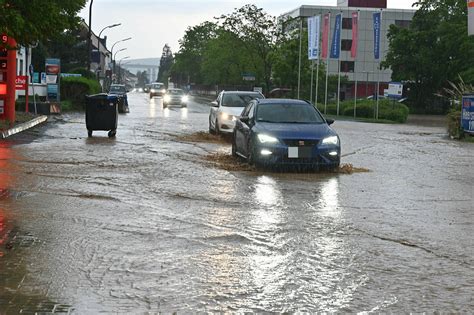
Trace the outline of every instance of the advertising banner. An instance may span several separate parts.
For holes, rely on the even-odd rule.
[[[321,58],[327,58],[328,56],[328,48],[330,21],[330,13],[328,13],[324,15],[323,21],[322,48]]]
[[[351,56],[353,59],[357,58],[358,40],[358,27],[359,13],[357,12],[353,12],[352,15],[352,37]]]
[[[373,14],[373,18],[374,38],[374,58],[377,60],[381,59],[380,58],[380,49],[381,29],[381,14],[380,12],[376,12],[374,13]]]
[[[60,103],[60,95],[59,91],[60,91],[59,83],[60,71],[60,60],[55,58],[49,58],[45,60],[45,65],[47,90],[47,97],[50,102],[56,103]]]
[[[468,133],[474,133],[474,95],[464,95],[462,101],[462,105],[461,124],[464,131]]]
[[[17,77],[15,81],[15,86],[16,90],[26,90],[27,88],[27,84],[28,76],[17,76]]]
[[[340,14],[336,15],[335,21],[334,32],[331,46],[331,50],[330,57],[334,59],[339,59],[340,55],[341,37],[342,15],[341,12]]]
[[[474,0],[467,0],[468,14],[468,35],[474,35]]]
[[[400,99],[402,98],[403,90],[403,84],[399,82],[390,82],[388,87],[387,96],[390,98]]]
[[[315,60],[319,59],[319,47],[320,37],[319,39],[320,33],[320,16],[314,16],[309,18],[308,19],[308,59],[311,60]]]

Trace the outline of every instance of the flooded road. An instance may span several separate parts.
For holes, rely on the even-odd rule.
[[[342,162],[371,171],[349,174],[297,174],[222,168],[208,161],[209,155],[230,154],[230,144],[225,141],[196,141],[195,133],[207,130],[209,108],[203,101],[193,100],[187,108],[163,109],[159,97],[150,101],[147,94],[133,93],[129,96],[130,114],[120,115],[116,139],[108,139],[106,132],[94,132],[94,138],[88,138],[83,114],[69,114],[52,118],[48,124],[0,143],[0,314],[34,313],[38,312],[81,314],[113,313],[272,312],[473,312],[474,272],[474,145],[448,141],[443,127],[369,124],[339,121],[333,125],[342,140]]]

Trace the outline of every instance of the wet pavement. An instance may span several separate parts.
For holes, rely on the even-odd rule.
[[[227,169],[209,161],[209,157],[230,154],[229,142],[199,139],[198,132],[206,131],[209,107],[201,101],[192,101],[188,108],[163,109],[159,97],[150,101],[146,94],[133,93],[129,96],[130,114],[120,115],[116,139],[108,139],[106,132],[96,132],[88,139],[83,114],[69,114],[52,118],[49,123],[0,143],[0,314],[34,313],[81,314],[111,313],[272,312],[468,312],[474,312],[474,159],[474,144],[449,141],[444,127],[434,126],[370,124],[338,121],[333,125],[342,140],[343,162],[371,171],[348,174],[296,173],[276,173],[239,167]]]

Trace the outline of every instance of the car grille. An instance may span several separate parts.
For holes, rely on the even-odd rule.
[[[307,147],[311,147],[315,146],[319,144],[320,140],[304,140],[288,139],[284,139],[282,140],[284,144],[290,147],[299,147],[303,146]]]

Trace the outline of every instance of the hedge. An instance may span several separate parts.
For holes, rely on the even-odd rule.
[[[379,101],[379,119],[402,123],[406,122],[409,112],[409,108],[405,105],[392,100],[388,100],[384,99]],[[370,100],[361,100],[357,102],[356,118],[367,118],[371,119],[375,118],[376,101]],[[354,100],[350,101],[345,101],[340,103],[339,114],[343,116],[347,116],[354,117]],[[337,104],[327,104],[327,115],[337,115]],[[324,107],[319,106],[320,110],[324,112]]]
[[[61,99],[65,101],[71,101],[71,109],[78,110],[82,110],[85,105],[85,96],[88,95],[96,94],[101,92],[101,87],[99,83],[94,79],[90,79],[82,77],[69,77],[61,79]]]

